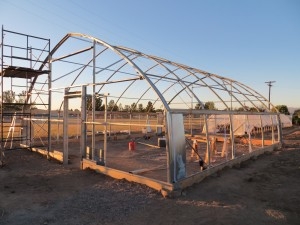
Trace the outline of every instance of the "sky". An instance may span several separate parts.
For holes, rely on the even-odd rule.
[[[276,81],[271,88],[271,102],[275,105],[283,105],[300,109],[300,11],[300,0],[294,0],[153,0],[149,1],[143,0],[64,0],[0,0],[0,22],[4,29],[51,39],[51,46],[54,47],[67,33],[76,32],[87,34],[96,37],[113,45],[120,45],[135,49],[148,54],[161,57],[238,81],[252,88],[267,98],[270,90],[267,81]]]

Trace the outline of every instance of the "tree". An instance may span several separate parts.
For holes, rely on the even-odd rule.
[[[118,107],[115,103],[114,100],[110,100],[108,104],[107,109],[109,111],[118,111]]]
[[[155,108],[153,107],[153,103],[150,101],[148,101],[148,103],[145,109],[146,112],[155,112]]]
[[[297,116],[300,117],[300,109],[296,110],[295,110],[293,114],[293,116]]]
[[[262,112],[266,111],[262,108],[260,108],[250,107],[245,105],[244,107],[240,107],[235,109],[237,111],[243,111],[258,112]]]
[[[201,109],[202,108],[200,103],[198,103],[195,105],[195,109]]]
[[[102,98],[98,98],[98,96],[95,100],[95,111],[104,111],[105,110],[105,106],[106,105],[102,104],[103,103],[103,99]]]
[[[144,112],[143,104],[141,103],[139,104],[138,105],[138,112]]]
[[[25,103],[25,102],[27,98],[27,91],[24,91],[24,90],[19,94],[18,95],[18,100],[15,101],[18,103]]]
[[[76,114],[80,114],[80,110],[79,109],[75,109],[74,112]]]
[[[212,110],[216,110],[214,102],[210,101],[209,101],[205,103],[204,108],[205,109]]]
[[[10,90],[6,91],[4,91],[3,94],[2,99],[3,97],[3,102],[6,103],[14,103],[15,101],[15,92],[14,92]]]
[[[15,101],[15,92],[14,92],[10,90],[6,91],[3,92],[2,101],[4,103],[14,103]],[[14,109],[16,108],[12,105],[9,105],[3,104],[3,110],[9,110]]]
[[[132,112],[138,111],[137,110],[137,104],[136,103],[132,103],[130,108]]]
[[[288,107],[285,105],[278,105],[274,107],[282,114],[289,115],[290,115],[289,110],[288,112]],[[270,111],[275,112],[276,112],[276,111],[274,108]]]
[[[257,112],[257,109],[255,107],[251,107],[250,106],[249,111],[253,112]]]
[[[124,111],[124,109],[121,102],[120,104],[119,102],[118,110],[120,111]]]
[[[3,103],[7,103],[9,104],[4,104],[3,107],[4,110],[17,110],[15,111],[22,110],[24,106],[25,105],[21,105],[26,103],[27,95],[28,97],[27,91],[24,91],[24,90],[16,96],[15,92],[10,90],[3,92],[2,101]],[[32,109],[37,108],[33,106],[36,103],[31,103],[31,105],[30,105]],[[27,106],[29,106],[28,104]],[[17,104],[14,104],[15,103]]]
[[[102,105],[103,100],[101,99],[103,98],[100,98],[96,97],[95,100],[95,111],[104,111],[105,107],[104,104]],[[92,108],[92,96],[88,96],[86,102],[86,104],[87,110],[91,110]]]
[[[124,111],[129,112],[130,110],[130,106],[129,105],[125,105],[124,107]]]
[[[292,116],[292,123],[296,125],[300,125],[300,109],[296,110],[295,110]]]

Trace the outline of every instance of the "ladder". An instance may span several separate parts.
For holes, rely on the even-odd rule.
[[[12,118],[11,124],[8,131],[7,137],[4,144],[4,148],[5,148],[8,140],[11,135],[10,144],[10,149],[12,149],[13,140],[14,136],[15,126],[16,117],[16,113],[14,113],[13,120]]]

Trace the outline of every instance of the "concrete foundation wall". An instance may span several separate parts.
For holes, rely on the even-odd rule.
[[[55,150],[53,152],[49,152],[49,155],[48,152],[49,151],[37,148],[31,148],[31,151],[36,152],[47,157],[49,157],[56,160],[60,162],[63,162],[63,153]],[[25,148],[26,148],[26,145],[20,145]]]
[[[267,152],[271,152],[275,150],[273,149],[279,148],[279,143],[263,148],[261,148],[250,153],[237,157],[236,158],[216,166],[210,168],[198,173],[188,177],[175,184],[175,185],[174,189],[184,189],[192,185],[201,181],[205,178],[219,171],[220,171],[226,167],[230,167],[237,165],[254,157],[256,157]]]
[[[182,190],[196,183],[200,182],[205,178],[219,171],[220,171],[226,167],[230,167],[237,165],[254,157],[256,157],[267,152],[271,152],[275,149],[280,147],[279,143],[263,148],[261,148],[248,154],[243,155],[234,159],[213,167],[207,169],[203,171],[190,176],[183,179],[174,184],[164,182],[152,179],[122,171],[98,165],[93,161],[89,160],[83,159],[82,164],[82,169],[86,169],[89,168],[95,170],[95,171],[112,177],[118,179],[125,179],[131,182],[134,182],[146,185],[149,187],[161,192],[163,196],[174,196],[180,195]]]
[[[82,169],[88,169],[86,168],[92,169],[99,173],[101,173],[107,175],[116,179],[125,179],[131,182],[134,182],[146,185],[149,187],[159,191],[165,190],[171,192],[173,191],[173,185],[165,182],[152,179],[141,176],[127,172],[114,169],[99,165],[97,165],[95,161],[88,160],[83,158],[82,163]]]
[[[220,171],[226,167],[232,167],[250,159],[258,156],[267,152],[271,152],[280,147],[280,143],[278,143],[273,145],[258,149],[250,153],[237,157],[234,159],[210,168],[192,175],[188,177],[182,179],[174,184],[161,181],[149,178],[123,171],[114,169],[99,165],[97,165],[95,161],[84,159],[82,159],[81,164],[81,169],[87,169],[87,168],[95,170],[96,172],[104,174],[116,179],[125,179],[130,182],[133,182],[141,184],[146,185],[151,188],[160,192],[163,196],[172,197],[176,196],[181,195],[182,190],[196,183],[200,182],[205,178],[215,173]],[[49,151],[36,148],[32,148],[31,150],[45,156],[58,160],[59,162],[63,162],[63,156],[62,152],[55,151],[47,153]]]

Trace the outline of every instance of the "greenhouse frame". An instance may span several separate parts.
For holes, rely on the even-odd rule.
[[[5,152],[11,149],[26,148],[57,159],[66,165],[70,162],[71,142],[78,141],[81,168],[92,168],[100,172],[119,179],[125,179],[144,184],[161,191],[171,192],[175,190],[180,190],[227,166],[231,166],[267,151],[272,151],[282,145],[282,128],[292,126],[290,119],[277,111],[273,112],[270,108],[277,110],[265,97],[248,86],[237,81],[166,59],[148,54],[129,48],[110,44],[100,39],[82,33],[69,33],[51,50],[50,40],[7,30],[2,27],[1,64],[1,90],[2,96],[9,92],[24,93],[23,100],[8,102],[1,98],[1,161],[5,161]],[[112,154],[113,143],[117,143],[123,147],[122,152]],[[125,162],[125,158],[140,157],[141,163]],[[71,123],[76,124],[76,134],[72,134]],[[151,160],[146,154],[158,152]],[[155,171],[161,175],[146,176]],[[125,151],[133,155],[122,157]],[[118,157],[123,158],[117,163],[113,163]],[[132,163],[136,168],[125,168]],[[124,160],[124,169],[118,168]]]

